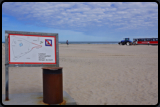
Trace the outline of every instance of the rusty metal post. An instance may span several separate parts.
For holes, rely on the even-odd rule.
[[[63,81],[62,74],[62,67],[44,67],[42,68],[43,70],[43,102],[49,104],[58,104],[63,102],[63,83],[62,79]]]
[[[5,101],[9,101],[9,64],[8,51],[8,42],[9,44],[8,35],[5,30]]]
[[[8,65],[5,65],[5,82],[6,80],[5,89],[5,101],[9,101],[9,76],[8,67],[9,69]]]

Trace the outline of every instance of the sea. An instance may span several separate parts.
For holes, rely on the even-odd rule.
[[[72,44],[118,44],[119,41],[70,41],[67,43]],[[66,44],[66,41],[59,41],[59,44]],[[6,42],[1,42],[4,43]]]
[[[70,41],[67,43],[72,44],[118,44],[118,41]],[[62,44],[66,44],[66,41],[61,41],[58,43]]]

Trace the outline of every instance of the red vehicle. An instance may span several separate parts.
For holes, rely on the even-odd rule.
[[[158,45],[158,38],[133,38],[133,42],[138,45],[142,44],[151,45]]]

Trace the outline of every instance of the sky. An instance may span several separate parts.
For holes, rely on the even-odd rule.
[[[5,30],[18,31],[38,32],[53,33],[58,33],[59,37],[59,41],[67,41],[65,40],[72,41],[119,41],[129,37],[131,41],[134,38],[149,38],[151,37],[158,38],[158,4],[155,2],[4,2],[2,5],[2,42],[6,41],[5,40]]]

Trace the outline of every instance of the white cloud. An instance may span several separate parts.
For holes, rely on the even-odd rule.
[[[113,3],[111,2],[89,2],[88,4],[92,6],[99,7],[108,7]]]
[[[119,26],[126,27],[127,30],[131,24],[134,26],[140,27],[141,25],[152,26],[156,23],[158,23],[158,6],[156,3],[146,2],[94,2],[77,2],[79,3],[71,2],[64,2],[66,3],[58,2],[48,2],[50,3],[44,2],[17,2],[13,3],[9,2],[3,3],[2,10],[5,14],[11,15],[15,17],[20,20],[24,21],[33,20],[33,24],[37,23],[38,22],[46,25],[47,26],[55,26],[53,27],[62,26],[72,27],[80,26],[84,27],[85,26],[98,25],[95,23],[97,23],[101,26],[106,25],[107,22],[107,26]],[[143,21],[146,20],[147,22]],[[91,25],[88,24],[90,23]]]

